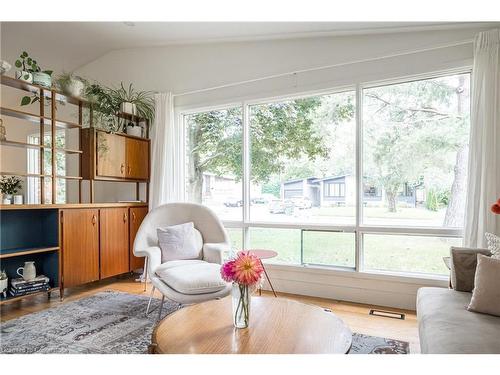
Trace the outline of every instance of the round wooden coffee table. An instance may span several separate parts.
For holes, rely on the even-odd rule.
[[[185,307],[169,315],[159,322],[152,335],[152,343],[149,348],[149,353],[202,354],[323,354],[346,353],[351,349],[352,333],[345,323],[332,313],[316,306],[306,304],[283,298],[253,296],[251,301],[250,324],[247,329],[235,329],[232,323],[232,302],[230,296],[219,300],[215,300]]]

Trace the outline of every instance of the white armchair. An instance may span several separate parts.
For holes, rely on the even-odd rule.
[[[165,297],[180,304],[192,304],[223,297],[229,294],[231,287],[221,279],[219,269],[223,259],[223,252],[229,250],[230,244],[227,234],[222,224],[213,211],[202,205],[191,203],[170,203],[158,207],[149,212],[143,221],[138,231],[134,242],[133,251],[135,256],[147,258],[146,268],[153,287],[147,309],[146,314],[148,314],[154,289],[158,289],[163,295],[159,311],[160,318]],[[192,222],[201,235],[203,240],[200,259],[188,260],[172,260],[161,264],[161,251],[158,243],[157,228],[185,223]]]

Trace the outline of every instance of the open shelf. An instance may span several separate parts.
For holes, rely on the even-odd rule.
[[[144,118],[139,116],[123,112],[117,112],[115,115],[120,118],[126,119],[136,123],[139,122],[147,122],[147,119]]]
[[[49,288],[49,290],[43,291],[39,291],[31,293],[25,294],[27,295],[12,297],[14,296],[9,296],[6,298],[0,298],[0,305],[5,304],[3,303],[13,302],[17,300],[20,300],[25,298],[52,292],[53,291],[57,290],[57,288]]]
[[[43,177],[50,178],[53,176],[51,175],[47,175],[32,173],[20,172],[4,171],[0,171],[0,176],[11,176],[30,177]]]
[[[40,91],[40,90],[44,90],[44,97],[48,98],[52,98],[52,92],[56,92],[56,100],[66,102],[72,104],[78,105],[81,103],[88,106],[89,102],[82,98],[74,97],[67,95],[60,91],[52,88],[45,87],[10,77],[2,75],[1,78],[1,84],[7,86],[25,91],[32,93],[36,93]]]
[[[43,253],[47,252],[58,251],[60,247],[54,246],[56,247],[45,247],[25,248],[3,249],[0,254],[0,259],[4,259],[18,256],[34,254]]]
[[[38,125],[40,124],[41,120],[45,126],[51,126],[52,120],[51,118],[13,109],[4,107],[0,107],[0,114],[7,116],[29,121]],[[76,123],[71,122],[67,121],[56,120],[56,127],[65,129],[76,128],[82,128],[82,126]]]
[[[56,175],[56,178],[62,179],[73,180],[82,180],[83,178],[79,176],[70,176]]]
[[[38,149],[43,148],[47,148],[46,146],[37,144],[32,144],[24,142],[20,142],[16,141],[4,140],[6,141],[0,141],[0,145],[5,146],[15,147],[26,148]]]
[[[6,140],[4,141],[0,141],[0,145],[5,146],[24,148],[39,149],[51,150],[51,147],[43,145],[36,144],[32,144],[24,142],[12,141]],[[83,152],[84,151],[72,149],[59,148],[55,148],[57,152],[61,152],[69,154],[82,154]]]
[[[62,148],[56,148],[56,152],[60,152],[68,154],[81,154],[84,152],[81,150],[68,149]]]

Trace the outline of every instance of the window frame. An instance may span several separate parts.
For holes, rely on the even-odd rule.
[[[289,264],[277,263],[281,267],[302,267],[324,269],[332,269],[365,274],[393,276],[402,280],[412,279],[427,280],[447,280],[446,276],[434,274],[425,274],[414,272],[401,272],[370,270],[364,268],[363,259],[363,234],[405,235],[431,237],[463,238],[463,228],[451,228],[426,226],[382,225],[363,224],[363,213],[364,183],[361,178],[363,170],[363,90],[371,88],[437,78],[451,75],[468,74],[472,83],[472,66],[465,66],[460,68],[444,70],[383,80],[362,82],[326,89],[306,91],[289,95],[282,95],[232,102],[223,105],[203,106],[192,108],[179,108],[176,119],[182,124],[183,140],[181,149],[183,163],[184,187],[186,183],[185,171],[186,165],[186,127],[185,116],[215,110],[221,110],[238,106],[242,108],[243,143],[242,147],[243,169],[242,187],[243,209],[242,220],[223,220],[223,224],[228,228],[237,228],[242,230],[242,242],[244,248],[248,248],[250,228],[265,228],[311,230],[337,232],[349,232],[355,234],[355,268],[332,265],[296,264]],[[259,105],[310,97],[342,93],[352,91],[355,95],[355,161],[356,211],[354,224],[350,225],[338,224],[315,224],[299,222],[288,223],[284,222],[270,222],[250,220],[250,134],[249,107],[253,105]],[[183,193],[186,200],[186,188]],[[472,107],[472,101],[468,104]]]

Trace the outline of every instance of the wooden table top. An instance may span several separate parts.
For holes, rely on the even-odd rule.
[[[352,341],[352,333],[343,321],[332,313],[316,306],[306,304],[283,298],[252,296],[249,327],[245,329],[237,329],[233,327],[231,295],[220,300],[215,300],[185,307],[169,315],[159,322],[154,331],[150,348],[151,353],[200,354],[322,354],[347,353],[350,349]]]

